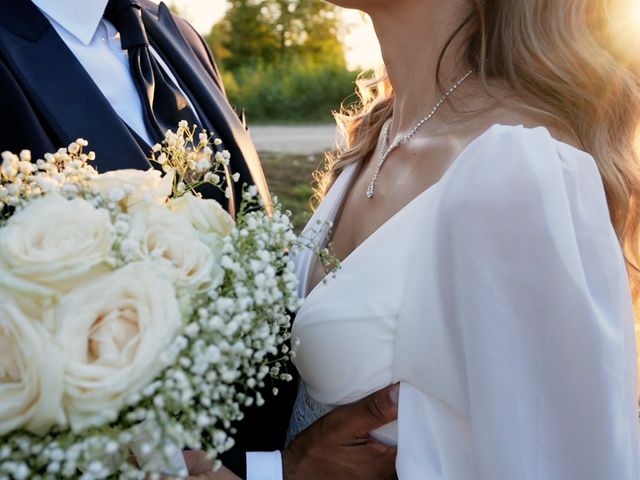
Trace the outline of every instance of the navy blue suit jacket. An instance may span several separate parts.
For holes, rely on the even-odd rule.
[[[95,84],[43,14],[28,0],[0,0],[0,150],[17,151],[28,147],[37,157],[67,145],[78,137],[86,138],[97,155],[96,167],[101,171],[129,168],[150,168],[147,158],[150,147],[142,144],[118,116]],[[195,106],[204,126],[215,131],[231,154],[232,170],[242,175],[239,184],[256,184],[266,200],[268,196],[267,184],[256,152],[244,124],[227,100],[217,67],[206,44],[190,25],[170,12],[165,4],[157,5],[147,0],[140,0],[143,10],[143,20],[152,45],[162,56]]]

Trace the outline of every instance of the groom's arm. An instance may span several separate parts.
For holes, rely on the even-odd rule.
[[[192,25],[178,15],[172,14],[178,28],[184,39],[189,45],[201,64],[207,71],[226,98],[226,92],[222,80],[219,68],[209,47],[205,40],[195,29]]]
[[[25,88],[17,74],[9,68],[9,64],[4,57],[6,47],[0,43],[0,97],[2,106],[0,120],[0,153],[7,150],[17,153],[26,148],[32,151],[33,158],[41,158],[47,152],[55,152],[61,143],[55,136],[52,130],[45,122],[26,92]]]
[[[395,466],[396,448],[387,446],[373,439],[368,433],[397,419],[398,385],[383,389],[356,403],[339,407],[315,423],[299,435],[289,447],[282,452],[248,454],[246,478],[241,470],[235,472],[247,480],[324,480],[344,478],[368,480],[373,478],[385,480],[395,478]],[[205,474],[211,471],[211,463],[202,462],[202,457],[194,456],[186,459],[190,473],[200,479],[220,479],[216,474]]]

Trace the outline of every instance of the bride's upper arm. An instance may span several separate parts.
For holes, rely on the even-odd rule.
[[[624,262],[609,216],[603,186],[592,157],[570,146],[553,140],[546,129],[499,128],[478,147],[446,186],[442,203],[441,244],[450,261],[443,264],[456,283],[450,294],[452,321],[459,326],[468,386],[470,415],[483,478],[634,478],[638,471],[633,317]]]

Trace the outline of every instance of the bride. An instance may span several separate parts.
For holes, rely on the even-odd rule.
[[[634,321],[630,284],[637,289],[640,236],[640,160],[634,144],[640,123],[640,56],[630,22],[632,0],[335,0],[336,5],[364,10],[373,20],[385,60],[386,77],[363,88],[362,107],[341,117],[349,142],[325,174],[325,196],[306,232],[321,246],[330,243],[342,266],[324,282],[325,270],[309,251],[297,258],[305,302],[294,324],[294,336],[300,339],[295,362],[304,381],[292,427],[292,435],[332,407],[351,403],[389,384],[400,383],[398,422],[371,434],[397,447],[396,473],[400,479],[486,480],[637,480],[640,476]],[[299,478],[287,466],[302,448],[294,441],[284,453],[286,478]],[[316,230],[323,221],[334,221],[331,233]]]

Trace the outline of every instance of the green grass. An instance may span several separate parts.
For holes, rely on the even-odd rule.
[[[323,154],[317,154],[312,156],[269,153],[260,153],[260,155],[270,189],[272,194],[278,197],[285,210],[290,210],[293,214],[291,219],[298,233],[309,219],[311,214],[310,199],[313,193],[312,186],[313,178],[311,174],[321,166],[323,159]]]

